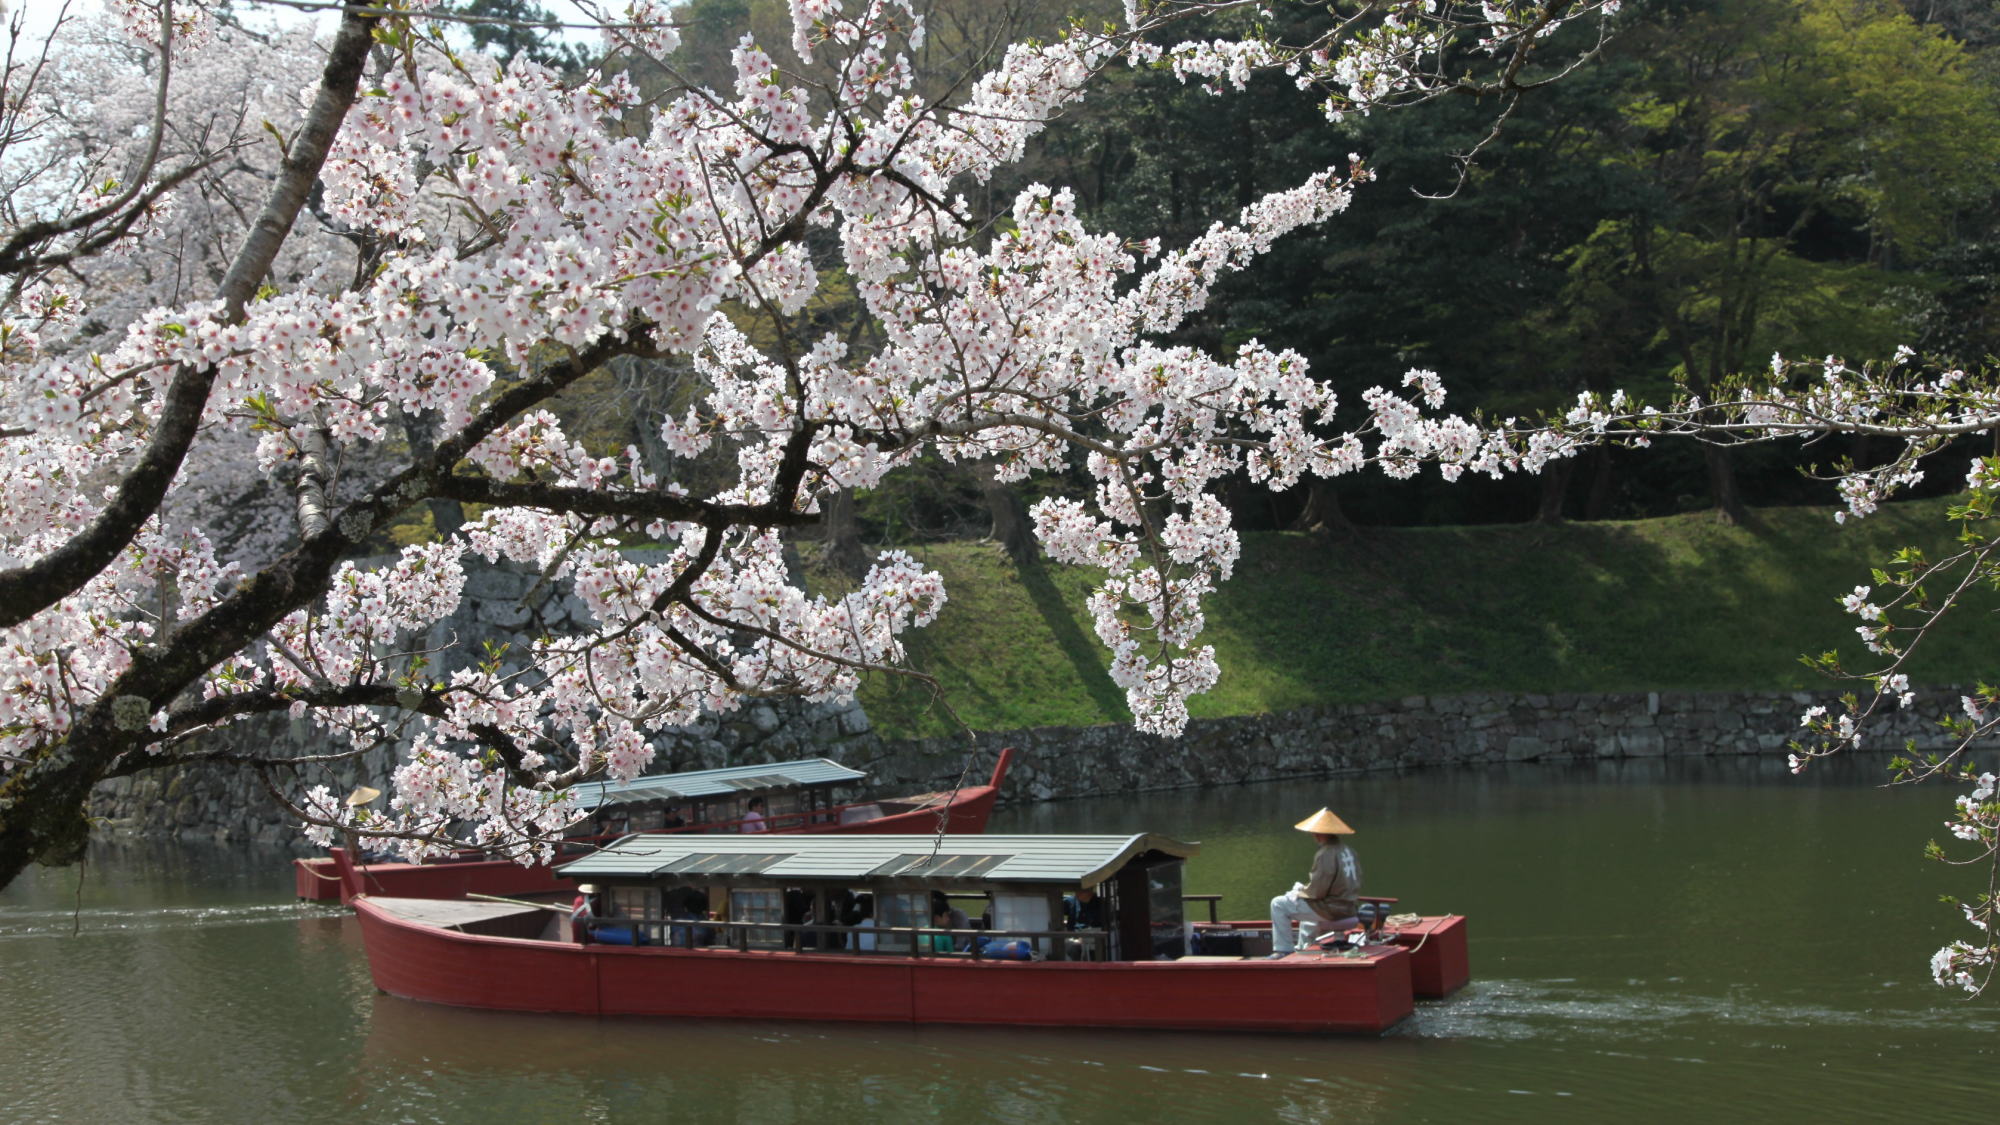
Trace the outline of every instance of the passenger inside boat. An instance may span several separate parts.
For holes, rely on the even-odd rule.
[[[872,932],[875,927],[873,894],[862,894],[857,896],[854,908],[854,920],[850,925],[856,931],[852,939],[854,950],[872,953],[876,948],[876,934]]]
[[[670,920],[687,923],[696,923],[708,920],[707,895],[694,887],[681,887],[668,892],[666,899],[666,912]],[[671,945],[687,948],[702,948],[713,944],[714,932],[710,927],[689,924],[673,926],[670,932]]]
[[[1066,897],[1064,911],[1066,928],[1070,930],[1101,929],[1105,927],[1105,904],[1095,888],[1086,886],[1078,890],[1075,895]]]
[[[975,928],[973,922],[963,909],[951,905],[950,898],[942,891],[932,891],[931,896],[934,925],[938,928],[959,931],[967,931]],[[969,948],[970,938],[952,943],[952,948],[961,949]],[[942,917],[942,922],[935,921]]]

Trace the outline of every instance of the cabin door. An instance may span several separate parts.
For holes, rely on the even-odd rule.
[[[1150,888],[1145,870],[1134,863],[1121,870],[1110,884],[1113,890],[1113,910],[1114,960],[1145,961],[1153,958],[1150,917]]]

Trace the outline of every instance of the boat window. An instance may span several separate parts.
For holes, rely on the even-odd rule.
[[[574,836],[609,835],[621,836],[629,833],[628,820],[624,813],[620,812],[610,813],[580,822],[569,830],[569,835]]]
[[[619,886],[611,889],[611,900],[615,916],[630,918],[660,917],[660,893],[656,888]]]
[[[884,813],[880,805],[871,803],[855,805],[842,809],[840,813],[840,824],[846,824],[858,823],[881,818]]]
[[[992,893],[992,907],[993,929],[1001,931],[1018,931],[1041,932],[1055,929],[1048,894],[1039,892],[1031,893],[996,891]],[[1046,956],[1049,952],[1046,939],[1033,939],[1035,947]]]
[[[1179,862],[1161,863],[1146,870],[1151,944],[1155,959],[1180,957],[1186,953],[1185,910],[1182,894],[1183,882],[1183,864]]]
[[[643,832],[658,831],[663,825],[663,809],[657,805],[648,805],[634,810],[630,816],[630,831]]]
[[[782,921],[782,893],[777,890],[734,890],[730,892],[730,920],[739,922],[778,923]],[[747,936],[747,944],[754,948],[778,948],[783,946],[784,940],[780,930],[752,930]]]
[[[875,897],[875,918],[878,926],[888,928],[927,927],[931,925],[928,893],[878,893]],[[910,935],[882,934],[877,938],[877,949],[886,952],[909,952],[911,947]]]

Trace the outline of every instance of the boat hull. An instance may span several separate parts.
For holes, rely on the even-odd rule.
[[[1411,979],[1414,996],[1421,999],[1442,999],[1464,987],[1470,979],[1468,920],[1460,915],[1421,916],[1415,922],[1384,931],[1384,939],[1411,952]],[[1269,949],[1270,922],[1260,920],[1232,920],[1196,924],[1197,932],[1227,934],[1233,932],[1247,933],[1258,938],[1258,944],[1244,948]]]
[[[395,897],[424,898],[457,898],[472,894],[519,896],[573,889],[574,882],[561,878],[546,865],[525,866],[510,860],[472,860],[420,864],[374,863],[356,866],[366,893]],[[863,822],[815,824],[774,830],[773,834],[814,833],[925,834],[937,831],[940,817],[936,807],[891,814]],[[999,795],[998,785],[985,785],[962,790],[946,805],[945,832],[949,834],[982,834]],[[331,858],[294,859],[295,893],[300,900],[331,903],[344,901],[336,866]]]
[[[1412,1008],[1409,951],[1393,946],[1374,947],[1357,959],[1300,955],[1282,961],[1034,962],[590,945],[465,933],[398,917],[392,905],[364,896],[354,899],[375,984],[383,992],[414,1000],[475,1008],[584,1015],[1246,1031],[1380,1033],[1408,1015]]]
[[[1468,983],[1470,978],[1469,944],[1466,917],[1457,915],[1421,918],[1417,923],[1401,927],[1394,936],[1396,944],[1411,951],[1411,977],[1414,993],[1418,998],[1433,999],[1449,996]]]

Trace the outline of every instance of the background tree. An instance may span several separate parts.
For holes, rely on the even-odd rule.
[[[1774,0],[1750,3],[1650,5],[1615,51],[1643,61],[1641,81],[1624,91],[1608,159],[1628,166],[1648,191],[1635,193],[1630,212],[1606,219],[1574,252],[1568,300],[1591,331],[1637,312],[1652,327],[1676,378],[1701,395],[1781,350],[1881,356],[1909,334],[1916,307],[1903,261],[1920,259],[1943,241],[1954,215],[1990,186],[2000,134],[1991,93],[1971,78],[1962,47],[1886,0]],[[1730,450],[1710,445],[1704,452],[1712,503],[1732,521],[1747,518]]]

